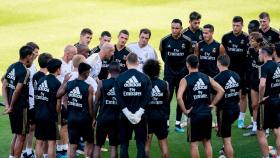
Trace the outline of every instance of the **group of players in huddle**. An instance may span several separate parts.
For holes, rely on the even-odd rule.
[[[64,50],[64,56],[60,59],[54,59],[50,53],[39,53],[39,47],[35,42],[30,42],[20,48],[19,53],[20,58],[18,62],[10,65],[2,79],[2,91],[5,107],[5,113],[9,114],[11,129],[14,136],[11,143],[10,158],[30,157],[34,155],[32,148],[33,131],[36,137],[35,154],[37,158],[55,158],[57,153],[67,153],[68,157],[75,158],[81,141],[85,141],[84,154],[86,158],[92,157],[96,158],[101,157],[101,148],[108,137],[110,148],[110,157],[118,157],[125,158],[129,157],[128,148],[134,130],[138,158],[150,157],[149,154],[153,133],[158,137],[162,157],[169,157],[167,138],[169,129],[170,105],[175,90],[177,101],[175,131],[183,133],[184,129],[181,125],[182,113],[187,117],[187,136],[190,143],[190,153],[192,158],[199,158],[198,141],[203,143],[206,158],[212,158],[211,134],[212,128],[212,108],[216,109],[218,136],[222,137],[225,156],[229,158],[233,157],[233,148],[231,142],[231,126],[237,120],[238,128],[244,128],[244,118],[248,101],[252,118],[252,129],[245,136],[257,135],[263,157],[269,157],[269,153],[266,130],[273,129],[276,138],[277,158],[280,158],[280,97],[280,37],[279,32],[269,26],[270,18],[268,13],[262,12],[259,16],[259,20],[251,20],[248,26],[249,35],[243,31],[243,19],[239,16],[235,16],[232,21],[233,30],[223,36],[220,43],[213,39],[214,25],[207,24],[200,28],[201,15],[194,11],[189,16],[189,27],[183,30],[181,19],[173,19],[171,23],[171,33],[162,39],[159,47],[161,58],[164,63],[163,81],[159,78],[161,67],[154,49],[147,43],[151,37],[151,31],[146,28],[140,30],[138,42],[126,45],[130,33],[126,30],[119,31],[117,44],[111,45],[111,34],[107,31],[102,32],[99,45],[92,49],[88,47],[92,38],[92,31],[86,28],[81,31],[79,42],[73,45],[67,45]],[[38,72],[33,62],[37,57],[40,69]],[[120,154],[118,154],[118,145],[120,145]]]

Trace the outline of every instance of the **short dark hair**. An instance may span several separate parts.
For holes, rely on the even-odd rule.
[[[121,71],[120,64],[118,62],[114,61],[110,63],[109,66],[109,71],[108,69],[109,73],[115,73],[119,74]]]
[[[207,24],[202,27],[205,29],[209,29],[211,31],[209,32],[214,32],[214,26],[210,24]]]
[[[136,64],[138,62],[138,58],[137,54],[133,53],[129,53],[127,56],[127,59],[128,63],[132,64]]]
[[[242,26],[243,24],[243,18],[240,16],[234,16],[232,22],[236,23],[237,22],[241,22]]]
[[[149,37],[151,37],[151,33],[150,29],[146,28],[142,28],[144,29],[141,29],[139,35],[143,34],[141,33],[148,34],[149,34]]]
[[[179,19],[173,19],[171,23],[179,23],[182,27],[182,21]]]
[[[230,64],[230,57],[229,56],[225,54],[226,55],[222,55],[218,56],[217,61],[223,66],[228,67]]]
[[[83,36],[87,34],[92,35],[93,34],[92,30],[88,28],[84,28],[84,30],[83,28],[80,34],[80,35],[84,35]]]
[[[161,67],[159,62],[157,61],[159,60],[150,59],[146,61],[143,66],[143,72],[151,78],[155,78],[159,77]]]
[[[29,42],[27,43],[26,44],[26,45],[32,47],[34,49],[32,50],[37,49],[39,50],[39,46],[34,42]]]
[[[258,32],[259,30],[260,24],[258,20],[251,20],[248,25],[248,29],[251,29],[252,32]]]
[[[46,68],[47,67],[47,63],[53,58],[51,54],[47,53],[43,53],[39,55],[38,60],[38,61],[40,68]]]
[[[53,58],[55,59],[51,59],[47,64],[47,68],[49,72],[50,73],[54,73],[59,69],[60,69],[62,63],[61,60],[57,59]]]
[[[108,31],[104,31],[101,33],[101,37],[108,36],[106,37],[111,37],[111,33]]]
[[[80,75],[87,71],[89,71],[91,68],[92,67],[88,64],[83,62],[81,63],[80,63],[78,68],[78,72]]]
[[[277,57],[280,57],[280,42],[279,44],[275,44],[275,50]]]
[[[198,68],[199,64],[199,60],[197,56],[193,54],[192,54],[188,56],[186,62],[189,66],[190,65],[191,68]]]
[[[124,29],[120,31],[118,35],[119,36],[121,35],[119,34],[123,34],[121,33],[128,35],[129,37],[129,32],[125,29]]]
[[[33,51],[33,48],[29,46],[25,45],[26,46],[22,46],[19,51],[20,59],[25,59],[28,55],[32,55]]]
[[[195,11],[194,11],[190,13],[189,18],[190,21],[197,20],[201,19],[201,14]]]
[[[261,52],[264,53],[265,53],[270,56],[274,55],[273,54],[273,49],[270,47],[266,46],[262,48],[261,47]]]
[[[263,12],[259,14],[259,18],[261,19],[268,18],[270,21],[270,17],[269,13],[265,12]]]

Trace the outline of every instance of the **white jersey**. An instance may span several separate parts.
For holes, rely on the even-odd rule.
[[[91,67],[91,69],[90,76],[93,78],[99,77],[98,76],[101,70],[102,66],[102,61],[98,53],[95,53],[93,54],[89,57],[86,59],[86,63],[90,65]]]
[[[85,81],[85,82],[93,87],[94,92],[98,91],[97,90],[97,83],[90,75]],[[69,80],[70,81],[71,81],[78,78],[78,74],[79,75],[77,71],[73,71],[70,73],[71,77]]]
[[[34,74],[37,72],[36,67],[34,63],[32,63],[31,67],[28,68],[29,72],[30,70],[30,74],[29,89],[29,109],[33,109],[34,107],[34,89],[32,81]]]
[[[138,70],[142,72],[142,68],[144,63],[149,59],[153,59],[157,60],[157,56],[155,51],[154,48],[152,48],[148,43],[145,47],[141,48],[140,47],[138,43],[136,42],[137,43],[132,43],[127,46],[133,53],[137,54],[139,62],[139,65]]]
[[[61,67],[60,71],[61,69],[60,75],[57,76],[57,79],[62,83],[66,74],[70,73],[72,70],[72,66],[73,68],[72,64],[72,60],[67,63],[62,59],[60,59],[62,63]]]

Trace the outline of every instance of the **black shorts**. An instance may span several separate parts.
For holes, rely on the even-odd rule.
[[[116,121],[106,121],[98,122],[97,120],[96,127],[96,145],[99,146],[103,146],[105,143],[106,138],[108,135],[109,139],[109,145],[111,146],[115,146],[119,145],[119,122],[118,120]]]
[[[34,125],[35,123],[35,108],[31,108],[33,109],[28,109],[27,116],[28,114],[28,122],[30,125]]]
[[[24,110],[16,110],[16,108],[13,112],[12,111],[9,115],[11,130],[13,134],[25,135],[26,134],[29,132],[29,125],[27,115],[27,108],[22,109]]]
[[[257,120],[257,129],[260,130],[264,130],[269,129],[267,128],[274,129],[280,127],[280,113],[279,109],[277,109],[271,106],[271,105],[268,101],[268,103],[264,105],[265,104],[260,104],[258,109]]]
[[[224,138],[232,137],[231,136],[231,130],[232,124],[237,120],[240,111],[238,107],[237,109],[227,109],[219,110],[217,111],[217,115],[218,129],[217,136]]]
[[[64,105],[62,105],[61,114],[61,126],[67,125],[67,110]]]
[[[188,127],[187,134],[189,143],[190,142],[203,141],[201,140],[207,139],[207,140],[211,139],[212,127],[212,117],[211,113],[207,114],[192,114],[188,119],[188,124],[187,129]]]
[[[259,92],[259,80],[251,80],[250,83],[250,89],[255,90],[253,91]]]
[[[157,136],[158,140],[161,140],[167,138],[168,134],[168,131],[167,120],[165,119],[161,120],[148,120],[148,133],[151,134],[155,134]]]
[[[56,122],[41,122],[37,120],[36,119],[35,126],[35,135],[36,139],[41,140],[59,140],[59,134],[58,123]]]
[[[82,137],[84,141],[88,142],[89,143],[93,143],[94,141],[94,134],[92,126],[92,123],[90,122],[78,124],[73,124],[68,122],[68,132],[69,140],[70,144],[78,144],[80,142],[80,138]]]

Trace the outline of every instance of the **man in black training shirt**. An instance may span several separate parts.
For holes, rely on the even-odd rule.
[[[49,75],[43,77],[38,81],[36,90],[35,91],[35,122],[36,152],[36,157],[43,157],[43,145],[46,140],[48,143],[48,158],[56,158],[56,142],[59,138],[58,119],[58,113],[61,107],[61,100],[56,98],[56,94],[61,84],[60,81],[56,78],[60,73],[60,69],[62,62],[58,59],[53,59],[48,62],[47,66],[48,72],[49,70]]]
[[[239,16],[234,16],[232,22],[232,26],[233,30],[228,33],[225,34],[222,38],[222,44],[224,47],[227,53],[230,58],[230,62],[229,69],[239,74],[241,80],[240,85],[241,90],[240,107],[240,116],[238,122],[238,128],[243,128],[244,126],[244,118],[246,110],[247,104],[246,89],[247,87],[245,83],[245,72],[246,72],[244,68],[246,65],[246,57],[249,44],[248,34],[242,31],[243,25],[243,18]]]
[[[273,129],[276,139],[275,139],[277,146],[277,158],[280,157],[280,150],[279,146],[280,142],[280,107],[279,109],[280,101],[280,96],[279,98],[280,90],[280,66],[278,62],[272,61],[273,52],[271,47],[265,47],[260,50],[259,55],[260,53],[260,59],[265,63],[261,67],[261,75],[259,89],[259,96],[260,106],[258,110],[257,120],[258,128],[257,135],[260,147],[263,157],[268,158],[269,154],[269,150],[267,140],[265,133],[265,129]]]
[[[185,64],[187,56],[191,54],[192,46],[191,39],[181,33],[182,27],[182,23],[180,19],[173,19],[171,23],[171,34],[168,35],[161,40],[159,50],[160,50],[162,59],[165,65],[164,66],[164,80],[168,82],[169,84],[170,93],[169,104],[169,116],[170,114],[170,105],[174,91],[175,89],[175,93],[177,92],[181,78],[182,78],[189,73],[188,72],[185,66]],[[177,104],[176,114],[176,118],[175,131],[182,133],[185,131],[182,127],[181,129],[180,123],[182,115],[182,111]]]
[[[275,43],[279,42],[280,41],[279,32],[275,29],[271,27],[270,26],[270,15],[266,12],[262,12],[261,14],[260,12],[259,18],[261,29],[260,27],[259,31],[270,45],[270,46],[274,47]]]
[[[5,107],[5,114],[9,114],[10,122],[11,129],[14,136],[11,143],[10,156],[12,157],[19,158],[21,154],[24,145],[25,137],[28,132],[28,128],[29,126],[27,120],[27,109],[29,105],[28,101],[29,95],[29,89],[28,85],[30,72],[26,69],[32,65],[33,59],[33,48],[29,46],[24,46],[20,48],[19,53],[20,58],[19,61],[9,66],[3,80],[2,87],[2,91]]]
[[[276,62],[279,63],[280,63],[280,44],[276,44],[275,47],[275,57],[274,57]]]
[[[119,143],[119,123],[120,107],[116,100],[114,84],[115,80],[118,76],[120,72],[120,67],[118,62],[111,62],[109,66],[109,73],[111,77],[108,79],[102,80],[99,82],[94,103],[94,110],[93,117],[94,121],[92,122],[95,122],[95,118],[97,121],[96,126],[96,144],[94,154],[94,158],[99,158],[101,154],[101,148],[104,144],[107,136],[107,134],[109,138],[110,152],[111,153],[110,157],[113,158],[117,157],[118,153],[117,151],[117,147]],[[96,119],[96,115],[98,111],[98,115]],[[99,105],[100,102],[100,107]]]
[[[81,137],[86,141],[85,149],[84,150],[84,154],[85,158],[89,158],[91,156],[92,152],[94,139],[93,134],[92,122],[93,110],[93,88],[88,84],[84,81],[88,78],[90,72],[91,66],[85,63],[80,63],[78,70],[79,74],[78,78],[68,82],[71,76],[69,74],[65,76],[65,78],[57,94],[57,97],[60,98],[66,94],[67,98],[67,112],[68,128],[68,132],[70,147],[68,150],[71,150],[68,153],[70,158],[76,158],[76,154],[77,146],[79,142]]]
[[[80,34],[80,38],[79,42],[75,43],[74,46],[76,46],[76,47],[81,44],[84,45],[89,46],[90,43],[92,39],[92,34],[93,34],[92,30],[88,28],[85,28],[81,30]]]
[[[115,61],[119,63],[120,63],[121,71],[121,73],[127,70],[126,62],[126,58],[129,53],[131,53],[131,52],[126,46],[126,44],[129,38],[129,32],[126,30],[121,30],[119,33],[118,37],[118,41],[116,45],[115,43],[115,51],[113,57],[113,61]]]
[[[99,53],[103,44],[107,42],[110,43],[111,39],[111,35],[110,32],[106,31],[103,31],[101,34],[100,39],[99,37],[100,44],[92,49],[91,48],[90,56],[94,53]],[[99,81],[100,80],[107,79],[108,75],[108,69],[109,65],[112,60],[112,58],[108,59],[106,59],[102,60],[102,65],[101,70],[98,76]]]
[[[214,77],[214,80],[218,83],[224,88],[225,92],[223,97],[217,105],[216,113],[217,117],[218,127],[218,137],[222,137],[224,146],[225,156],[228,158],[233,158],[233,149],[231,143],[231,127],[232,125],[238,117],[239,115],[239,103],[240,91],[239,93],[240,87],[240,78],[238,74],[238,73],[228,69],[229,66],[231,61],[229,56],[227,55],[223,55],[218,57],[217,62],[217,66],[220,72],[219,74]]]
[[[145,158],[145,144],[147,136],[147,124],[145,116],[145,109],[149,102],[152,88],[150,79],[148,77],[137,70],[139,62],[138,61],[138,57],[135,53],[131,53],[127,56],[127,60],[126,62],[128,69],[127,71],[123,73],[116,79],[115,84],[115,92],[118,104],[119,104],[122,111],[120,115],[120,143],[121,147],[120,152],[120,158],[128,158],[128,151],[129,141],[132,137],[133,130],[135,132],[135,136],[137,148],[137,158]]]
[[[179,88],[178,93],[177,100],[184,114],[188,116],[188,140],[190,143],[190,149],[191,157],[195,158],[199,157],[198,145],[198,141],[202,141],[204,147],[205,153],[205,157],[209,158],[212,157],[212,148],[210,140],[211,139],[212,121],[211,108],[216,105],[223,96],[224,92],[223,88],[214,80],[210,77],[205,74],[198,72],[199,61],[198,57],[194,55],[190,55],[187,59],[187,67],[189,71],[189,75],[188,75],[181,79]],[[216,95],[211,102],[210,97],[211,90],[212,88],[216,91]]]
[[[187,36],[188,37],[192,40],[192,53],[194,53],[195,45],[199,42],[203,40],[203,34],[202,29],[198,26],[200,26],[201,18],[201,14],[197,13],[199,12],[194,11],[190,13],[189,18],[189,24],[190,24],[188,28],[187,28],[182,31],[183,35]]]
[[[215,40],[213,38],[214,30],[214,26],[210,24],[206,24],[203,28],[203,36],[204,40],[196,44],[195,51],[195,55],[198,56],[199,60],[199,71],[211,77],[214,77],[217,73],[218,75],[218,69],[216,64],[218,55],[222,55],[225,54],[225,48],[219,43]]]
[[[157,136],[161,151],[161,154],[163,158],[169,158],[168,146],[167,142],[168,130],[167,124],[169,112],[168,111],[169,89],[168,84],[166,81],[162,80],[159,79],[160,69],[161,71],[160,65],[158,61],[153,59],[152,59],[145,61],[143,68],[144,73],[148,75],[150,77],[152,84],[151,98],[148,105],[147,105],[146,109],[148,124],[148,140],[147,140],[145,149],[146,153],[146,157],[150,157],[150,149],[152,141],[152,137],[154,133]]]

